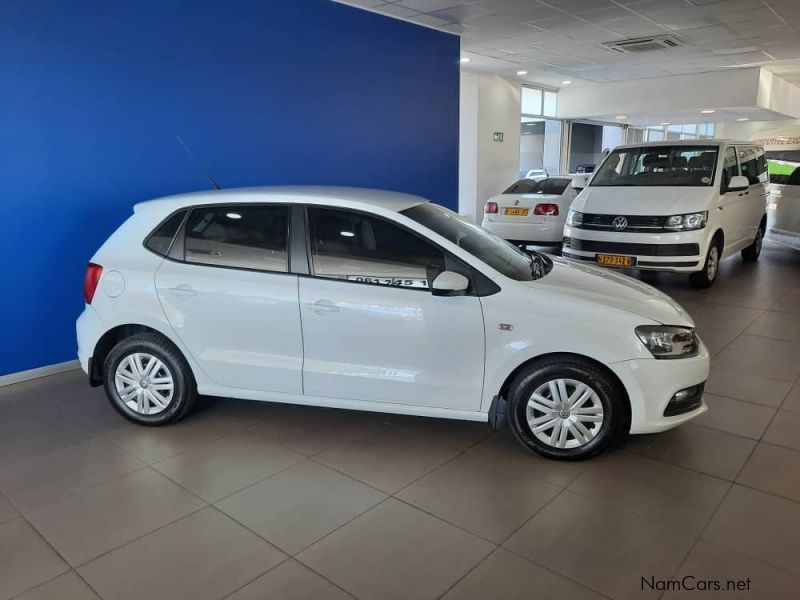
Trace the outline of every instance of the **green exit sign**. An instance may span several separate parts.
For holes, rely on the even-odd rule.
[[[494,132],[493,135],[493,141],[496,142],[503,142],[504,135],[503,132]]]

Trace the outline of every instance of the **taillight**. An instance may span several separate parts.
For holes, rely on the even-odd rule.
[[[84,282],[84,299],[87,304],[91,304],[94,295],[102,273],[102,266],[93,263],[89,263],[86,270]]]
[[[559,208],[557,204],[547,203],[542,204],[537,204],[534,209],[534,215],[542,215],[557,216],[559,213]]]
[[[498,212],[498,205],[495,201],[490,201],[486,203],[485,208],[485,213],[490,214],[497,214]]]

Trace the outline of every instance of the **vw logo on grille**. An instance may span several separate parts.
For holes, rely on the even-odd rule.
[[[618,216],[613,219],[612,224],[613,228],[619,231],[623,230],[627,228],[628,224],[626,217],[622,216]]]

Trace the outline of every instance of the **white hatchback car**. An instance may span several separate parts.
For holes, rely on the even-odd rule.
[[[631,278],[534,253],[529,255],[448,210],[414,196],[374,190],[339,188],[255,188],[186,194],[138,204],[132,216],[99,248],[87,270],[84,288],[86,307],[76,323],[80,362],[93,385],[104,385],[110,402],[124,417],[142,425],[162,425],[179,419],[190,410],[197,394],[490,422],[494,426],[508,418],[520,442],[544,456],[575,460],[597,454],[619,432],[647,433],[667,430],[704,412],[703,386],[709,372],[709,355],[686,312],[665,294]]]
[[[578,193],[572,186],[572,177],[549,177],[541,180],[523,179],[518,181],[501,194],[493,197],[485,204],[482,226],[502,238],[518,245],[561,246],[563,237],[563,232],[570,206]]]

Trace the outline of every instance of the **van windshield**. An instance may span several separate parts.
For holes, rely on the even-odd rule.
[[[680,145],[666,146],[648,146],[617,149],[610,153],[595,174],[589,185],[595,186],[713,186],[718,149],[716,146],[692,146]]]

